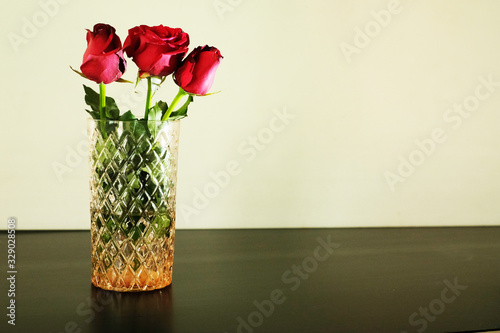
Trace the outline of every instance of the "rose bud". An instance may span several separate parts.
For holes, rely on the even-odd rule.
[[[211,87],[213,83],[216,71],[220,63],[220,60],[223,58],[220,52],[217,48],[206,45],[202,47],[200,46],[194,49],[186,58],[174,74],[174,80],[178,86],[179,86],[189,93],[199,95],[205,95]]]
[[[119,37],[115,33],[115,29],[110,25],[99,23],[94,26],[93,31],[87,30],[87,48],[83,57],[83,62],[80,68],[82,73],[89,79],[98,83],[108,84],[117,80],[122,76],[126,69],[126,62],[123,56],[122,44]]]
[[[143,25],[130,29],[124,44],[124,50],[129,57],[134,61],[139,68],[139,77],[158,76],[166,76],[172,73],[177,69],[181,62],[183,57],[187,54],[189,43],[189,35],[178,28],[172,28],[161,25],[152,27]]]

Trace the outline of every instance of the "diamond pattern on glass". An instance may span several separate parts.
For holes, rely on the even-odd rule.
[[[163,288],[171,283],[172,277],[175,231],[175,205],[178,143],[180,121],[175,121],[150,123],[134,121],[127,122],[111,121],[103,123],[98,120],[89,120],[88,133],[90,144],[90,175],[91,211],[92,271],[91,280],[95,286],[105,289],[119,291],[137,291]],[[155,138],[150,133],[150,128],[155,128]]]

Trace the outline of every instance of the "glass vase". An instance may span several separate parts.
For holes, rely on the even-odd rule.
[[[104,289],[118,291],[143,291],[163,288],[171,283],[174,253],[175,225],[176,181],[180,121],[105,121],[89,119],[88,123],[90,179],[91,253],[91,281],[94,286]]]

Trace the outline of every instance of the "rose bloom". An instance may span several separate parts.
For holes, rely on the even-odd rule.
[[[87,48],[83,57],[83,62],[80,68],[82,73],[89,79],[98,83],[103,83],[107,84],[116,81],[122,76],[126,69],[126,62],[123,56],[122,44],[119,37],[115,34],[115,29],[110,25],[99,23],[94,26],[93,31],[87,30]]]
[[[205,95],[211,87],[213,83],[216,71],[223,57],[217,48],[206,45],[202,47],[200,46],[194,49],[186,58],[174,74],[174,80],[178,86],[179,86],[189,93],[199,95]]]
[[[166,76],[172,73],[177,69],[181,62],[183,57],[187,54],[189,43],[189,35],[178,28],[172,28],[161,25],[152,27],[143,25],[129,29],[129,33],[124,43],[124,50],[128,56],[132,58],[139,68],[139,77],[158,76]]]

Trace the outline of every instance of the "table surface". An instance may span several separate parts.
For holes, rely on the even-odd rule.
[[[90,284],[90,235],[88,231],[32,232],[16,231],[16,327],[8,325],[6,314],[2,315],[1,332],[170,332],[195,333],[324,332],[446,332],[493,331],[500,328],[500,227],[468,227],[461,228],[305,229],[225,230],[177,230],[176,235],[173,284],[161,290],[137,293],[120,293],[101,290]],[[1,266],[7,276],[7,233],[1,232],[0,240],[6,256]],[[2,284],[2,307],[6,313],[8,284],[4,277]]]

